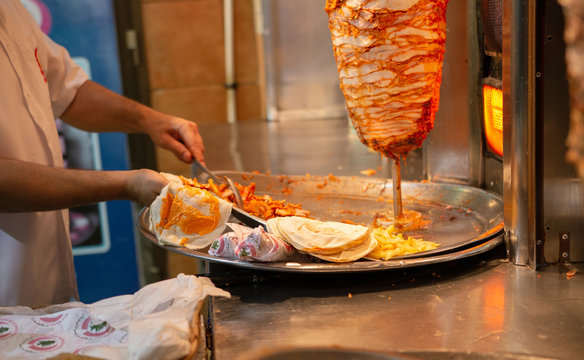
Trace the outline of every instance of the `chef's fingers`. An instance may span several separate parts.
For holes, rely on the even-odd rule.
[[[155,171],[147,169],[142,169],[138,170],[133,170],[128,172],[129,176],[126,185],[126,190],[130,199],[139,203],[145,206],[149,206],[155,199],[159,195],[161,191],[169,182],[167,178],[161,174]]]
[[[164,143],[163,147],[170,151],[174,153],[177,158],[187,163],[191,163],[193,156],[190,150],[183,143],[178,135],[174,136],[168,135]]]
[[[183,135],[177,131],[171,134],[165,134],[162,138],[161,142],[158,145],[174,153],[177,158],[187,163],[191,163],[194,157],[200,162],[204,164],[204,148],[202,144],[202,140],[199,135],[199,140],[195,139],[194,141],[188,138],[185,140]]]
[[[181,154],[181,159],[186,162],[190,163],[193,157],[197,159],[200,162],[204,164],[204,145],[203,140],[199,132],[197,124],[193,122],[188,121],[180,125],[178,129],[179,141],[186,147],[187,151],[183,151]]]
[[[148,124],[146,131],[151,137],[155,144],[173,152],[177,158],[187,163],[191,163],[195,159],[204,164],[204,146],[202,138],[199,132],[198,125],[191,121],[179,117],[169,116],[165,114],[155,113],[159,115],[154,117]]]

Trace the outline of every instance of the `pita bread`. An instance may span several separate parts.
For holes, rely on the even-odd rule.
[[[231,203],[214,196],[210,192],[191,186],[184,186],[172,180],[162,191],[150,206],[150,230],[155,233],[160,244],[167,244],[195,249],[205,248],[222,233],[230,216],[232,207]]]
[[[326,222],[300,217],[293,216],[289,217],[278,217],[270,219],[267,221],[269,231],[283,238],[297,249],[311,254],[328,255],[332,255],[354,247],[362,243],[369,238],[369,228],[364,226],[334,222]]]
[[[377,244],[377,240],[370,235],[367,240],[358,245],[353,247],[334,254],[328,255],[323,255],[311,253],[312,256],[328,261],[333,262],[349,262],[356,261],[364,257],[376,248]]]

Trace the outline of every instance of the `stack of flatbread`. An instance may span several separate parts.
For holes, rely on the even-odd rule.
[[[279,236],[296,248],[298,250],[327,261],[336,262],[348,262],[355,261],[363,257],[373,250],[377,246],[377,241],[370,236],[370,232],[368,227],[337,222],[327,222],[301,217],[291,216],[293,217],[280,217],[269,219],[267,223],[269,232]]]
[[[160,244],[167,244],[186,247],[192,249],[202,249],[211,244],[224,230],[231,213],[232,204],[213,195],[209,192],[192,186],[184,185],[178,182],[171,181],[163,190],[150,206],[150,229],[156,236]]]

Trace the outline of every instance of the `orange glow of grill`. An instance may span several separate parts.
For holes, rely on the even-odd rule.
[[[488,85],[483,85],[484,122],[485,133],[487,142],[491,150],[497,154],[503,156],[503,95],[502,90]]]

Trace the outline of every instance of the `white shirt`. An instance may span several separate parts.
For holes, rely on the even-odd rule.
[[[0,156],[40,164],[58,167],[63,167],[62,154],[55,121],[70,105],[79,87],[87,80],[87,76],[71,59],[67,51],[49,39],[40,29],[32,17],[18,0],[0,0]],[[69,232],[68,211],[57,211],[22,213],[0,213],[0,306],[17,305],[45,305],[65,302],[78,297]]]

